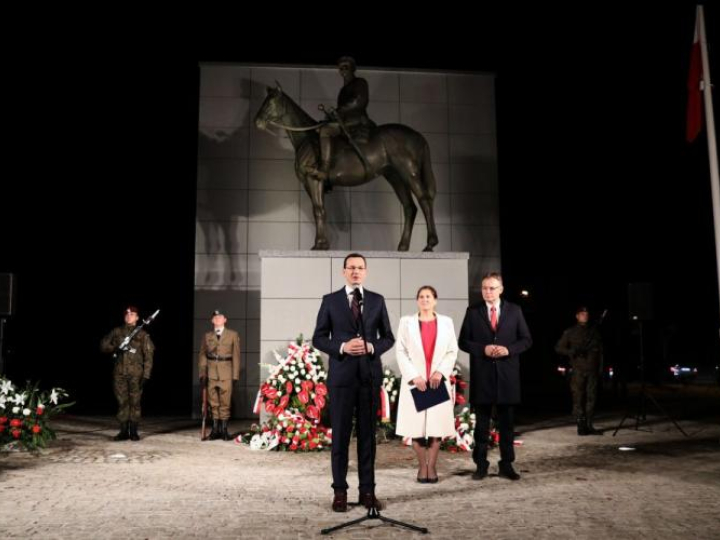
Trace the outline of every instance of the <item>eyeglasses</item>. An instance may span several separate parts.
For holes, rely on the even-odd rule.
[[[347,270],[352,271],[358,270],[356,271],[363,271],[367,268],[363,267],[349,266],[344,268]]]

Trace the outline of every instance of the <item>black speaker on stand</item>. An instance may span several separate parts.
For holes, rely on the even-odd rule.
[[[628,407],[621,421],[615,430],[613,436],[621,429],[626,419],[632,416],[635,420],[635,429],[639,430],[641,422],[646,422],[646,402],[651,401],[666,419],[672,422],[675,426],[684,436],[688,436],[676,421],[668,415],[653,396],[647,392],[645,373],[644,342],[643,323],[654,319],[653,304],[653,292],[652,285],[648,283],[629,283],[628,288],[628,313],[631,323],[637,324],[639,344],[639,367],[641,387],[638,399],[637,408],[633,411],[632,405]]]
[[[15,299],[15,286],[16,282],[14,274],[8,273],[0,273],[0,375],[5,373],[4,355],[4,344],[5,322],[14,313]]]

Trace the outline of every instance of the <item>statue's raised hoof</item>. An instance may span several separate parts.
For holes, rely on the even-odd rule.
[[[424,248],[423,252],[432,252],[434,247],[429,245]]]

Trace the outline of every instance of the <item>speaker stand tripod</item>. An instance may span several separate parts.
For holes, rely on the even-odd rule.
[[[638,320],[640,376],[641,384],[640,392],[638,398],[637,410],[632,411],[632,406],[628,406],[622,419],[612,435],[615,436],[629,417],[635,418],[635,430],[639,432],[641,422],[647,422],[646,411],[646,404],[649,400],[663,416],[668,420],[687,438],[688,434],[682,428],[665,410],[652,395],[647,391],[645,378],[644,361],[643,327],[641,320]]]

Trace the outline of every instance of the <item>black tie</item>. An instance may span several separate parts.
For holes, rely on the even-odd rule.
[[[361,315],[360,300],[359,301],[361,293],[358,288],[353,291],[353,296],[351,305],[351,309],[353,314],[354,322],[358,323]]]

